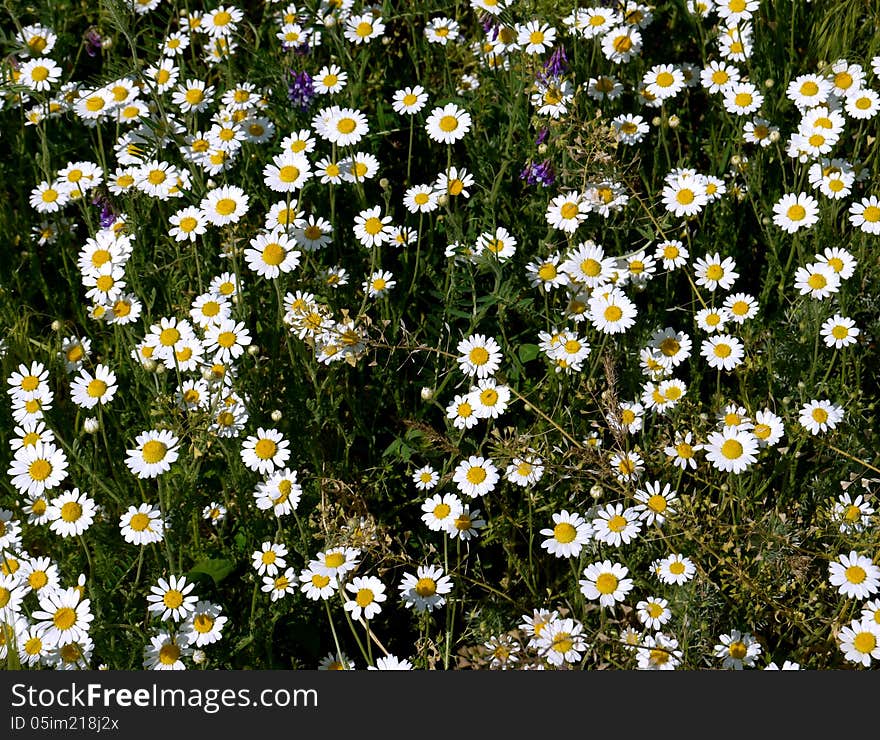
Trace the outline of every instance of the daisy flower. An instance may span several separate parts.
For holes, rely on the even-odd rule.
[[[677,494],[668,483],[664,484],[655,481],[647,483],[644,487],[637,490],[634,498],[639,503],[632,509],[639,514],[639,518],[649,526],[653,524],[662,525],[668,517],[677,514],[674,506],[677,500]]]
[[[311,600],[326,600],[331,597],[338,587],[338,582],[335,576],[323,572],[311,564],[299,574],[300,590]],[[275,594],[281,587],[282,592],[293,592],[294,577],[292,568],[288,568],[281,578],[284,582],[277,578],[263,577],[263,591],[273,591],[272,601],[278,598]]]
[[[23,495],[38,495],[55,488],[66,479],[68,463],[65,453],[50,442],[39,442],[24,446],[15,452],[8,470],[12,485]]]
[[[657,597],[652,597],[645,600],[639,601],[636,606],[636,613],[639,620],[647,629],[654,630],[659,630],[671,619],[672,614],[668,607],[668,600]]]
[[[287,565],[285,558],[288,552],[287,547],[281,543],[275,543],[267,541],[262,543],[260,550],[256,551],[252,554],[252,563],[254,568],[260,576],[266,575],[270,576],[274,576]]]
[[[352,618],[357,621],[361,619],[370,620],[381,612],[381,603],[387,599],[385,592],[386,588],[378,578],[371,576],[366,577],[355,577],[345,586],[346,590],[352,593],[354,597],[344,603],[344,609],[351,613]]]
[[[741,670],[745,667],[753,667],[757,658],[762,652],[762,647],[749,632],[743,633],[738,630],[731,630],[731,632],[720,636],[719,641],[714,648],[714,655],[722,659],[722,667],[728,669]]]
[[[493,491],[499,479],[498,471],[490,459],[477,456],[471,456],[466,460],[461,461],[457,466],[453,475],[453,481],[457,486],[460,492],[473,498],[479,497]]]
[[[707,459],[717,470],[737,474],[741,473],[757,460],[756,456],[758,448],[758,440],[752,432],[732,427],[725,427],[722,432],[712,432],[708,435],[707,442],[702,446]]]
[[[819,220],[819,205],[814,197],[806,193],[799,193],[795,194],[785,194],[773,207],[773,223],[787,233],[794,233],[803,228],[809,228]]]
[[[490,377],[498,371],[503,355],[500,347],[494,339],[480,334],[468,336],[458,343],[457,350],[461,355],[457,361],[462,372],[466,375],[482,378]]]
[[[81,599],[81,591],[75,588],[48,590],[42,589],[39,595],[39,608],[31,614],[31,618],[44,629],[42,638],[49,644],[76,642],[86,639],[93,617],[90,608],[90,599]]]
[[[282,229],[276,229],[267,234],[259,234],[250,240],[250,246],[244,250],[245,261],[250,269],[266,279],[275,279],[282,273],[288,273],[299,267],[301,252],[295,248],[296,244]]]
[[[442,567],[428,565],[430,566],[418,566],[416,573],[405,573],[398,587],[402,599],[407,607],[411,607],[418,613],[431,612],[436,608],[442,607],[446,602],[446,595],[452,590],[453,584],[450,576],[444,575]]]
[[[185,620],[193,612],[199,596],[190,595],[194,588],[194,583],[188,583],[185,576],[178,577],[172,574],[168,580],[162,577],[158,579],[157,585],[151,586],[150,592],[147,596],[148,611],[159,615],[163,621],[170,619],[177,621]]]
[[[143,669],[152,670],[185,670],[186,666],[182,659],[193,655],[188,643],[188,638],[180,633],[172,634],[165,631],[150,637],[150,643],[144,648]]]
[[[227,224],[238,222],[248,209],[249,197],[242,189],[236,186],[222,186],[210,190],[202,200],[199,206],[205,219],[210,223],[216,226],[223,226]]]
[[[844,413],[843,407],[833,404],[827,399],[820,400],[812,400],[803,405],[799,412],[798,422],[813,435],[833,429],[842,420]]]
[[[839,555],[837,559],[829,563],[829,581],[833,586],[837,586],[839,593],[849,598],[860,599],[865,599],[880,591],[880,567],[874,565],[870,557],[860,555],[855,551],[851,551],[847,554]]]
[[[622,544],[627,544],[634,540],[640,532],[642,527],[638,512],[633,508],[624,508],[622,504],[608,504],[597,512],[597,516],[592,520],[593,538],[597,541],[617,548]]]
[[[620,289],[614,288],[608,291],[594,291],[589,300],[588,307],[590,321],[597,331],[607,334],[613,334],[624,333],[635,323],[637,312],[635,305]]]
[[[421,519],[431,531],[445,531],[454,526],[457,518],[463,510],[462,503],[458,497],[452,493],[442,494],[436,494],[424,501],[421,508],[422,512]]]
[[[474,412],[474,408],[470,401],[470,394],[461,394],[455,396],[450,404],[446,408],[446,412],[447,418],[452,420],[454,427],[458,429],[468,429],[474,426],[478,423],[479,419]]]
[[[880,200],[876,196],[872,195],[857,202],[851,204],[849,208],[849,221],[853,226],[859,228],[862,232],[875,235],[880,234]]]
[[[261,474],[271,474],[278,468],[283,468],[290,456],[289,443],[280,432],[274,429],[266,429],[259,427],[255,435],[248,436],[243,443],[240,453],[243,463],[248,469]]]
[[[366,248],[382,245],[391,239],[392,225],[392,216],[381,216],[381,205],[375,207],[363,210],[354,218],[353,230],[356,238]]]
[[[812,298],[818,300],[824,299],[839,291],[841,280],[840,276],[828,262],[815,262],[804,267],[800,267],[795,271],[794,284],[800,295],[808,295]]]
[[[691,559],[681,554],[672,554],[657,562],[656,568],[652,567],[652,569],[660,580],[664,583],[670,585],[681,585],[691,580],[696,573],[696,567]]]
[[[412,87],[408,87],[395,91],[392,97],[392,106],[395,112],[402,115],[414,115],[423,109],[428,99],[428,95],[422,86],[418,85]]]
[[[418,490],[429,490],[434,488],[439,481],[439,473],[430,465],[426,465],[416,470],[411,476]]]
[[[629,573],[629,569],[619,563],[613,563],[609,560],[589,564],[583,571],[584,578],[579,580],[580,590],[588,600],[598,600],[600,607],[614,607],[617,602],[622,602],[633,587],[633,580],[627,577]]]
[[[144,545],[162,541],[164,534],[164,524],[160,510],[149,503],[142,503],[138,507],[129,506],[126,512],[120,517],[119,524],[122,535],[126,542],[137,545]]]
[[[537,642],[536,648],[549,664],[553,666],[560,666],[566,663],[572,664],[579,662],[587,648],[587,644],[583,634],[583,625],[579,622],[570,618],[556,620],[546,626]]]
[[[77,487],[53,499],[47,508],[46,513],[52,531],[64,538],[80,535],[92,525],[97,511],[97,507],[93,499],[84,492],[80,492]]]
[[[118,387],[116,383],[116,376],[106,365],[98,364],[93,375],[82,369],[79,376],[71,382],[71,399],[74,403],[82,408],[91,409],[98,405],[106,405],[114,396]]]
[[[199,647],[215,643],[222,638],[222,629],[228,621],[228,617],[221,615],[222,607],[207,601],[198,600],[194,605],[193,611],[181,626],[179,634],[185,637],[190,646]]]
[[[506,409],[511,397],[510,389],[506,385],[498,383],[492,378],[481,378],[476,386],[472,386],[469,392],[469,400],[475,416],[481,419],[498,418]]]
[[[170,470],[171,464],[178,459],[178,438],[168,430],[149,430],[138,435],[135,439],[135,448],[126,451],[126,465],[133,474],[142,479],[155,477]]]
[[[265,165],[263,169],[263,180],[267,187],[274,192],[291,193],[301,189],[312,175],[311,165],[304,154],[286,151],[280,155],[276,155],[270,163]]]
[[[675,638],[668,636],[661,632],[652,635],[646,635],[642,641],[637,651],[637,665],[639,670],[673,670],[680,665],[683,657],[682,651],[678,649],[679,643]]]
[[[209,325],[205,330],[205,336],[203,344],[205,351],[214,354],[214,362],[227,363],[238,358],[245,352],[245,348],[252,343],[250,334],[242,322],[236,322],[234,318],[229,318]]]
[[[463,138],[471,128],[472,120],[470,114],[452,102],[442,107],[437,107],[432,110],[426,121],[425,127],[428,135],[433,141],[444,144],[452,144]]]
[[[701,342],[701,354],[707,362],[711,368],[728,371],[733,369],[742,363],[744,356],[744,349],[741,341],[735,337],[725,334],[718,334]]]
[[[590,524],[578,514],[563,510],[552,515],[553,527],[540,530],[540,534],[548,538],[541,543],[541,547],[558,558],[565,558],[578,557],[584,545],[588,543],[593,535],[593,530]]]
[[[846,660],[869,668],[873,660],[880,660],[880,626],[876,621],[865,619],[859,620],[851,620],[849,625],[843,627],[838,635],[841,650]]]

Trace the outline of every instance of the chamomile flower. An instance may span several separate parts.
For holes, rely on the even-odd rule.
[[[546,626],[537,642],[536,646],[540,655],[552,666],[560,666],[566,663],[572,664],[580,661],[587,648],[587,644],[583,632],[583,624],[571,618],[556,619]]]
[[[744,348],[742,342],[737,338],[727,334],[717,334],[702,341],[701,346],[701,354],[711,368],[721,370],[729,371],[740,365],[744,358]]]
[[[8,471],[13,486],[23,495],[41,494],[59,486],[67,477],[68,460],[63,450],[48,442],[37,442],[32,445],[24,446],[15,452]]]
[[[164,631],[149,638],[150,642],[144,649],[143,667],[148,670],[186,670],[186,665],[182,659],[192,657],[193,652],[188,642],[188,638],[180,632],[174,634]]]
[[[365,13],[360,15],[351,15],[345,20],[344,36],[347,40],[357,45],[369,43],[373,39],[381,37],[385,30],[385,26],[380,16],[369,13]]]
[[[569,234],[573,233],[586,218],[589,211],[588,206],[582,199],[580,193],[573,191],[554,197],[548,206],[545,217],[550,226]]]
[[[280,432],[274,429],[266,429],[259,427],[254,435],[250,436],[243,442],[240,453],[244,465],[252,471],[263,474],[271,474],[278,468],[283,468],[290,456],[289,443]]]
[[[430,612],[443,606],[446,602],[446,595],[452,590],[453,584],[452,579],[438,566],[428,565],[418,567],[415,574],[411,573],[405,573],[398,587],[399,592],[405,606],[413,608],[416,613]]]
[[[411,213],[426,213],[431,212],[439,208],[438,194],[432,185],[416,185],[407,189],[404,195],[403,202],[404,207]]]
[[[860,493],[853,499],[848,492],[843,492],[833,504],[831,513],[834,520],[839,523],[838,529],[842,533],[860,532],[865,531],[875,510],[865,498]]]
[[[728,633],[722,634],[714,648],[714,655],[722,659],[722,667],[726,669],[741,670],[746,667],[754,667],[756,659],[762,652],[762,646],[749,632],[744,633],[735,629]]]
[[[842,407],[832,403],[827,399],[812,400],[803,405],[800,410],[798,419],[800,424],[813,435],[817,435],[830,429],[834,429],[843,418],[844,412]]]
[[[877,196],[871,195],[858,202],[852,203],[849,208],[849,221],[855,227],[859,228],[862,232],[875,235],[880,234],[880,200]]]
[[[701,179],[684,173],[667,182],[662,191],[662,200],[667,211],[678,217],[694,216],[700,212],[708,202],[705,184]]]
[[[661,632],[651,635],[645,635],[637,651],[637,665],[640,670],[673,670],[680,665],[683,655],[678,642],[675,638],[668,636]]]
[[[662,525],[667,517],[676,515],[675,505],[677,501],[677,494],[668,483],[662,484],[658,481],[646,483],[644,487],[637,490],[634,498],[639,503],[633,508],[648,527],[653,524]]]
[[[851,318],[845,317],[839,314],[836,314],[823,322],[820,331],[820,335],[827,347],[838,349],[855,344],[860,333],[859,328],[855,326],[855,322]]]
[[[773,206],[773,223],[787,233],[794,233],[803,228],[808,228],[814,225],[819,219],[819,205],[814,197],[806,193],[784,194],[781,199]]]
[[[681,585],[691,580],[696,575],[696,566],[691,559],[681,554],[671,554],[656,563],[656,568],[651,568],[662,583],[670,585]]]
[[[215,643],[221,639],[223,627],[228,621],[228,617],[222,615],[222,607],[207,601],[198,600],[194,605],[193,611],[181,626],[179,634],[183,635],[191,646],[198,647]]]
[[[617,548],[622,544],[627,544],[636,539],[641,530],[642,526],[638,511],[634,508],[624,508],[622,504],[609,504],[597,511],[597,516],[592,520],[593,538],[597,541]]]
[[[636,606],[636,613],[639,620],[647,629],[654,630],[659,630],[672,618],[672,613],[668,607],[669,603],[667,600],[659,597],[652,597],[645,600],[639,601]]]
[[[222,186],[209,191],[200,203],[200,208],[206,220],[216,226],[222,226],[232,223],[237,223],[248,210],[249,196],[240,188],[236,186]]]
[[[617,141],[624,144],[631,145],[638,144],[643,140],[651,128],[641,115],[621,114],[612,118],[611,126]]]
[[[448,531],[450,527],[454,527],[456,518],[461,514],[463,508],[461,500],[453,493],[442,494],[435,494],[424,501],[421,508],[422,512],[421,519],[431,531]]]
[[[344,602],[345,611],[350,612],[353,619],[357,621],[361,619],[370,620],[381,612],[381,603],[388,599],[385,593],[386,587],[378,578],[371,576],[365,577],[355,577],[344,587],[355,596]]]
[[[478,536],[481,529],[485,527],[486,521],[481,518],[481,510],[465,504],[454,520],[446,530],[448,536],[452,539],[459,539],[463,541],[467,541]]]
[[[414,115],[423,109],[428,99],[428,95],[422,86],[418,85],[412,87],[408,87],[395,91],[392,97],[392,106],[395,112],[401,115]]]
[[[880,660],[880,627],[875,620],[863,619],[854,619],[847,626],[843,627],[838,635],[840,649],[847,661],[861,665],[866,668],[870,666],[873,660]]]
[[[63,538],[82,535],[93,523],[98,510],[94,500],[85,493],[75,488],[52,499],[46,511],[46,515],[50,522],[50,529]]]
[[[425,128],[429,138],[436,142],[444,144],[453,144],[463,138],[470,130],[472,123],[471,115],[464,109],[453,103],[449,103],[444,106],[434,108],[426,120]]]
[[[93,374],[81,369],[79,376],[71,382],[71,400],[79,407],[89,409],[93,408],[99,404],[103,406],[110,402],[117,391],[116,376],[107,366],[98,363]]]
[[[193,244],[197,238],[207,232],[207,220],[201,209],[194,207],[185,207],[172,215],[169,219],[170,228],[168,234],[178,242],[183,242],[188,241]]]
[[[508,386],[498,383],[492,378],[480,378],[476,385],[471,387],[469,394],[469,400],[475,416],[481,419],[498,418],[506,409],[511,397],[511,393]]]
[[[534,486],[543,477],[545,468],[543,462],[539,457],[531,455],[527,455],[522,457],[516,457],[512,458],[511,462],[507,467],[505,473],[505,478],[509,481],[519,486],[526,487]]]
[[[592,539],[593,529],[589,523],[578,514],[563,510],[552,515],[553,527],[540,530],[540,534],[548,538],[541,542],[542,548],[558,558],[565,558],[578,557],[583,547]]]
[[[313,84],[315,93],[319,95],[332,95],[340,91],[346,86],[348,78],[348,74],[337,65],[331,64],[332,65],[322,67],[313,78]]]
[[[724,427],[723,431],[709,433],[707,440],[703,447],[707,459],[718,471],[740,474],[757,460],[758,440],[751,431],[732,427]]]
[[[637,311],[635,304],[618,288],[607,290],[595,290],[589,300],[588,308],[590,321],[597,331],[607,334],[625,333],[635,322]]]
[[[439,481],[439,473],[430,465],[426,465],[413,472],[412,479],[415,485],[418,490],[429,490],[434,488]]]
[[[76,588],[58,589],[50,590],[42,589],[39,594],[39,608],[32,613],[31,617],[43,630],[43,639],[48,643],[54,645],[70,642],[76,642],[87,639],[93,616],[91,612],[89,599],[82,599],[80,590]]]
[[[142,479],[153,478],[170,470],[171,464],[179,458],[178,445],[178,437],[168,430],[149,430],[138,435],[135,439],[135,448],[126,451],[126,465],[133,474]]]
[[[234,318],[229,318],[209,325],[205,330],[205,336],[203,345],[206,352],[213,353],[215,362],[226,363],[236,359],[245,352],[245,348],[251,344],[252,340],[249,332],[242,322],[236,322]]]
[[[455,396],[450,404],[446,408],[446,416],[453,421],[453,426],[458,429],[469,429],[478,423],[479,419],[474,412],[474,408],[470,401],[470,394],[461,394]]]
[[[381,216],[381,206],[376,206],[360,212],[354,219],[353,230],[356,238],[366,248],[382,245],[390,240],[392,228],[391,224],[392,220],[391,215]]]
[[[633,587],[633,580],[627,577],[630,573],[627,567],[619,563],[613,563],[609,560],[589,564],[583,571],[584,578],[579,580],[580,590],[586,598],[593,601],[598,600],[600,607],[614,607],[617,602],[622,602]]]
[[[316,601],[329,599],[338,588],[339,584],[337,579],[334,575],[326,573],[311,564],[299,574],[300,590],[308,599]],[[264,576],[263,580],[264,584],[263,591],[271,591],[273,601],[280,597],[275,595],[280,591],[281,597],[287,592],[293,593],[295,586],[295,579],[292,568],[288,568],[281,577],[275,578]]]
[[[262,543],[260,550],[256,551],[252,554],[252,563],[254,568],[260,576],[266,575],[273,578],[280,570],[285,568],[287,564],[285,558],[288,552],[287,547],[283,544],[266,541]]]
[[[296,243],[282,229],[278,228],[268,233],[259,234],[250,240],[250,246],[244,250],[244,256],[248,267],[262,277],[273,280],[283,273],[288,273],[294,270],[299,266],[301,253],[296,247]]]
[[[171,619],[175,621],[182,621],[192,614],[199,599],[197,595],[192,595],[195,585],[187,582],[186,576],[179,577],[172,575],[167,579],[160,577],[155,585],[150,587],[150,594],[147,595],[148,611],[158,615],[164,621]]]
[[[749,82],[735,82],[727,85],[720,90],[723,96],[723,106],[727,112],[741,116],[748,115],[759,110],[764,100],[763,94],[759,92],[757,87]]]
[[[769,409],[764,409],[756,413],[754,421],[754,425],[751,430],[758,442],[759,447],[774,447],[784,434],[784,425],[782,419]]]
[[[144,545],[162,541],[164,534],[164,524],[160,509],[148,503],[142,503],[138,507],[129,506],[126,512],[120,517],[119,524],[121,533],[126,542],[137,545]]]
[[[283,193],[291,193],[301,189],[312,176],[312,172],[310,163],[304,154],[287,151],[274,157],[271,163],[266,164],[263,169],[263,181],[271,191]]]
[[[494,489],[499,479],[498,471],[491,459],[473,455],[462,461],[457,465],[453,475],[453,480],[462,494],[475,498],[485,495]]]

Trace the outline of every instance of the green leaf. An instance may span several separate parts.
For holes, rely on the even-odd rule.
[[[526,363],[537,358],[539,354],[539,347],[535,344],[528,343],[524,344],[521,344],[518,349],[518,357],[522,363]]]
[[[200,574],[209,576],[215,584],[219,584],[223,580],[235,569],[235,562],[225,559],[205,559],[196,564],[190,569],[189,574]]]

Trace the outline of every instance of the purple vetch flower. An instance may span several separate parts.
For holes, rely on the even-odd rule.
[[[92,204],[100,207],[100,211],[99,220],[101,228],[105,229],[111,227],[115,222],[117,217],[112,205],[108,198],[100,194],[96,194],[92,199]]]
[[[91,57],[95,57],[102,48],[103,40],[100,34],[96,28],[92,27],[87,30],[84,37],[87,54]]]
[[[308,110],[315,95],[312,78],[306,71],[295,73],[291,70],[289,73],[292,79],[288,87],[288,97],[290,102],[304,110]]]
[[[568,60],[564,48],[559,46],[545,62],[543,70],[546,76],[551,77],[558,78],[564,75],[568,70]]]
[[[549,132],[549,127],[543,127],[540,131],[536,139],[535,144],[536,148],[546,141]]]
[[[534,185],[539,184],[543,187],[550,187],[555,181],[555,173],[549,160],[545,160],[540,163],[528,162],[520,175],[520,179],[524,180],[529,185]]]

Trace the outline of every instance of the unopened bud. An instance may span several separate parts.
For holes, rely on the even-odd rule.
[[[429,401],[433,398],[434,394],[434,389],[430,387],[426,386],[421,388],[420,394],[423,401]]]
[[[270,415],[273,422],[278,422],[282,419],[283,415],[282,411],[278,409],[274,409]]]
[[[99,420],[95,417],[88,417],[84,420],[83,425],[84,431],[89,434],[94,434],[98,432],[100,428],[100,424]]]

